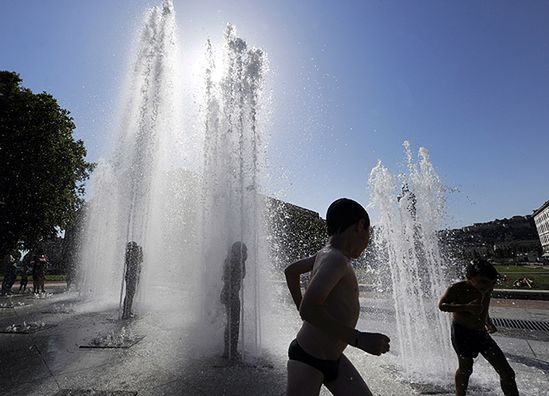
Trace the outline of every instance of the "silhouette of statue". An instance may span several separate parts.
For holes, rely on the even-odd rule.
[[[239,359],[240,355],[237,350],[239,334],[241,303],[239,295],[242,283],[246,273],[245,262],[247,258],[247,246],[243,243],[239,241],[233,244],[224,263],[223,279],[224,285],[221,294],[221,302],[225,305],[227,316],[227,320],[224,335],[224,352],[223,357],[231,359]]]
[[[132,309],[133,299],[137,290],[143,261],[143,255],[142,248],[136,242],[132,241],[127,243],[126,247],[125,262],[125,277],[126,291],[123,304],[123,310],[122,319],[128,319],[133,317]]]

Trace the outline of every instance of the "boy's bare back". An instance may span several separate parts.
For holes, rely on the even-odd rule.
[[[313,268],[310,282],[302,304],[323,304],[326,311],[332,318],[347,327],[354,328],[357,323],[360,309],[357,279],[349,259],[338,250],[329,245],[318,252]],[[298,342],[305,351],[320,359],[338,359],[347,345],[344,341],[323,331],[309,323],[305,320],[297,336]]]

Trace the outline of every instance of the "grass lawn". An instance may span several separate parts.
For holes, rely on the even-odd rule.
[[[46,275],[46,282],[51,281],[65,281],[65,275]],[[30,284],[33,280],[32,275],[29,275],[28,277],[28,281]],[[16,279],[16,280],[15,284],[19,284],[20,278],[22,278],[18,275]],[[0,275],[0,281],[3,281],[4,279],[4,275]]]
[[[549,267],[512,266],[500,265],[496,265],[495,267],[500,274],[506,276],[507,280],[497,285],[496,288],[515,289],[530,289],[528,288],[516,288],[513,284],[518,278],[526,277],[534,281],[533,289],[543,290],[549,290]]]

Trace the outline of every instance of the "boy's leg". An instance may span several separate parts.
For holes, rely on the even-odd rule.
[[[320,390],[323,380],[323,374],[318,370],[302,362],[294,360],[289,360],[287,364],[287,372],[288,372],[286,396],[319,396]]]
[[[512,396],[519,395],[515,379],[515,372],[509,364],[504,354],[494,340],[490,347],[486,350],[481,352],[484,357],[494,368],[500,377],[500,382],[503,393],[507,396]]]
[[[128,302],[128,298],[127,293],[124,297],[123,304],[123,308],[122,319],[127,319],[129,315],[128,313],[127,306]]]
[[[129,291],[126,296],[127,298],[127,314],[128,318],[130,318],[132,314],[132,309],[134,294],[134,290],[129,290]]]
[[[354,366],[343,353],[339,364],[338,377],[333,381],[323,383],[330,391],[333,395],[343,395],[372,396],[372,394],[364,380]]]
[[[456,372],[455,376],[456,396],[465,396],[468,386],[469,378],[473,371],[473,358],[466,357],[462,357],[458,356],[459,366]]]
[[[229,338],[230,317],[231,315],[230,310],[230,306],[229,304],[225,304],[226,314],[226,323],[224,333],[224,350],[223,357],[228,358],[229,356],[230,341]]]
[[[237,297],[231,299],[231,325],[230,323],[231,329],[231,336],[230,345],[232,358],[239,358],[238,345],[239,336],[240,318],[240,301],[237,295]]]

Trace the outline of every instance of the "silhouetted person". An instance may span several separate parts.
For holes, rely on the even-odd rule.
[[[143,255],[142,248],[135,242],[132,241],[127,243],[125,258],[125,281],[126,291],[123,304],[123,310],[122,319],[128,319],[133,316],[132,309],[133,299],[137,290],[143,261]]]
[[[2,287],[1,294],[3,295],[7,294],[11,294],[11,289],[16,279],[16,272],[17,258],[14,252],[8,256],[6,269],[3,282],[2,283]]]
[[[34,257],[32,262],[33,274],[33,293],[37,294],[41,292],[45,294],[44,282],[45,284],[45,277],[47,272],[48,266],[48,259],[46,255],[41,251],[36,255]]]
[[[239,359],[240,355],[237,350],[239,334],[241,305],[239,294],[244,277],[246,273],[245,262],[247,258],[247,248],[245,244],[241,242],[234,242],[224,263],[223,276],[224,285],[221,294],[221,302],[225,305],[227,316],[227,320],[224,335],[224,352],[223,357],[231,359]]]
[[[295,339],[291,342],[288,350],[287,377],[287,396],[318,395],[323,383],[334,395],[355,395],[372,396],[370,390],[358,371],[343,352],[350,345],[377,356],[390,351],[390,339],[383,334],[358,331],[355,327],[358,321],[360,311],[359,290],[357,279],[351,263],[351,259],[357,259],[367,247],[370,239],[370,221],[368,213],[358,202],[344,198],[333,202],[327,210],[326,221],[329,239],[326,245],[313,256],[292,263],[285,270],[287,285],[302,319],[303,323]],[[300,275],[311,273],[310,282],[303,295],[300,286]]]
[[[24,263],[21,270],[21,277],[20,282],[19,293],[23,292],[23,294],[26,290],[26,289],[28,282],[28,268],[27,263]]]
[[[497,331],[489,316],[489,305],[492,291],[495,285],[498,275],[496,269],[487,261],[483,259],[475,259],[466,268],[466,280],[451,285],[442,297],[439,303],[439,310],[453,313],[453,319],[451,331],[452,344],[458,357],[459,365],[455,375],[456,395],[461,396],[466,395],[470,375],[473,371],[473,362],[479,353],[491,364],[499,375],[501,387],[505,395],[519,395],[515,379],[515,373],[509,364],[505,356],[490,334]]]

